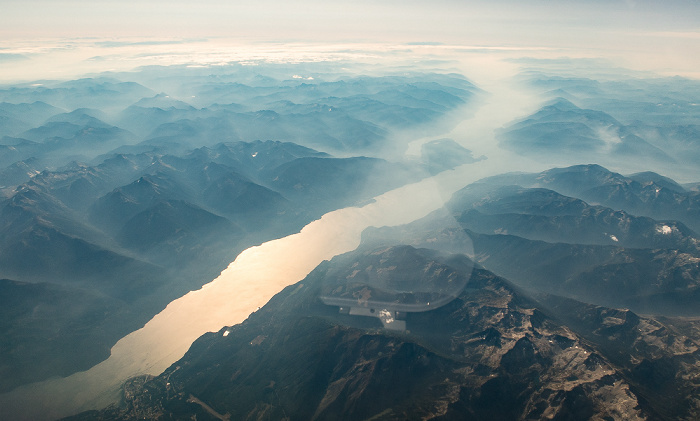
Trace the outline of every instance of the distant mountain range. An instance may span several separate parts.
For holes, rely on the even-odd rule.
[[[534,63],[530,70],[522,72],[518,78],[530,88],[549,98],[548,102],[537,112],[506,128],[500,133],[503,144],[522,153],[539,156],[543,153],[563,157],[565,151],[574,152],[592,162],[598,162],[602,159],[642,159],[646,162],[673,162],[693,166],[700,158],[698,143],[700,131],[700,108],[697,103],[700,89],[695,81],[678,77],[611,77],[607,75],[597,79],[568,74],[555,75]]]
[[[411,74],[391,77],[359,77],[330,81],[254,79],[247,85],[209,78],[197,83],[197,77],[190,78],[185,87],[171,87],[175,93],[158,93],[137,82],[124,82],[112,77],[88,78],[65,82],[0,89],[0,146],[14,146],[14,149],[0,150],[0,168],[33,157],[41,157],[53,166],[64,164],[70,159],[88,160],[123,145],[135,145],[165,148],[171,153],[224,142],[270,139],[288,141],[334,153],[375,153],[384,148],[396,147],[388,137],[391,129],[412,127],[416,130],[426,130],[423,126],[450,124],[441,120],[449,112],[466,107],[481,91],[459,75]],[[141,77],[157,85],[162,84],[170,69],[163,68],[159,80],[151,81],[146,70]]]
[[[671,162],[675,160],[663,150],[653,145],[641,137],[632,129],[624,125],[605,112],[579,108],[567,99],[558,98],[527,118],[504,129],[500,135],[502,145],[519,153],[529,155],[553,155],[573,152],[593,160],[597,154],[604,154],[609,157],[627,157],[632,156],[659,161]]]

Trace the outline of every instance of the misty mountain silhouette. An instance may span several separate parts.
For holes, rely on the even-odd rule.
[[[579,108],[567,99],[559,98],[527,118],[508,127],[501,132],[500,139],[504,146],[523,154],[551,154],[571,152],[586,153],[591,157],[596,153],[604,152],[609,156],[643,156],[650,159],[672,161],[674,160],[662,150],[652,145],[605,112]]]

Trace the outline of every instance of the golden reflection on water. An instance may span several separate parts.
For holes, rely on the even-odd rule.
[[[115,401],[121,384],[130,377],[142,374],[159,374],[184,355],[193,341],[206,332],[217,331],[226,326],[240,323],[282,289],[302,279],[319,263],[336,255],[353,250],[359,245],[362,231],[369,226],[393,226],[412,222],[443,206],[445,199],[461,187],[486,175],[494,170],[488,160],[449,171],[415,184],[405,186],[377,197],[375,201],[361,208],[347,208],[332,212],[306,226],[298,233],[245,250],[214,281],[172,302],[141,329],[123,338],[113,347],[110,358],[87,371],[75,374],[63,379],[55,379],[22,387],[0,397],[1,406],[20,408],[25,419],[44,420],[69,415],[79,410],[103,407]]]
[[[67,416],[84,410],[102,408],[118,400],[119,387],[127,378],[143,374],[158,375],[183,356],[194,340],[207,332],[218,331],[223,327],[240,323],[285,287],[301,280],[318,264],[339,254],[354,250],[360,243],[362,231],[367,227],[395,226],[412,222],[442,207],[455,191],[481,178],[507,171],[538,171],[546,168],[546,163],[535,163],[524,158],[510,159],[506,168],[501,160],[491,158],[444,172],[420,182],[404,186],[376,197],[375,201],[360,208],[352,207],[331,212],[306,226],[298,233],[245,250],[213,281],[172,302],[142,328],[124,337],[113,347],[109,358],[87,371],[74,374],[68,377],[22,386],[0,397],[0,408],[18,419],[41,421]],[[497,97],[491,96],[490,102],[511,103],[511,97],[505,94]],[[515,117],[509,113],[498,113],[501,125]]]

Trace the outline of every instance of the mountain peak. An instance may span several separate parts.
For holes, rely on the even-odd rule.
[[[582,109],[569,100],[563,97],[557,97],[547,103],[546,107],[551,107],[561,111],[567,111],[580,110]]]

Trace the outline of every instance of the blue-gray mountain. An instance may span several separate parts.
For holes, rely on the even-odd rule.
[[[40,304],[46,314],[56,314],[56,323],[83,326],[79,331],[61,338],[62,347],[54,347],[55,340],[43,341],[43,330],[29,330],[17,337],[13,332],[33,317],[22,310],[29,307],[27,295],[16,294],[16,300],[10,300],[4,335],[10,339],[2,350],[2,391],[27,382],[88,368],[108,356],[110,347],[122,336],[137,328],[174,299],[216,277],[240,251],[255,244],[293,232],[325,212],[365,201],[377,194],[421,176],[406,166],[372,158],[359,157],[338,159],[295,144],[268,141],[264,142],[219,144],[176,155],[151,152],[134,154],[108,153],[97,166],[74,163],[55,171],[44,170],[16,188],[0,204],[0,276],[20,282],[12,285],[23,285],[27,282],[44,284],[68,296],[87,294],[74,311],[64,312],[59,305]],[[86,322],[82,317],[100,311],[101,307],[118,309]],[[33,353],[21,353],[21,349],[32,344]],[[95,341],[93,346],[76,346],[87,341]],[[39,294],[32,302],[50,297]],[[18,286],[7,294],[23,289]]]
[[[574,153],[592,160],[600,154],[615,158],[621,158],[633,156],[664,162],[673,162],[673,158],[660,148],[651,144],[608,114],[601,111],[580,108],[564,98],[558,98],[524,120],[511,125],[504,129],[499,136],[502,145],[521,154],[538,156]]]
[[[502,135],[503,142],[510,147],[525,153],[534,153],[525,148],[527,144],[537,148],[536,156],[546,153],[566,157],[565,151],[573,152],[594,162],[613,157],[613,161],[621,159],[637,159],[652,160],[658,163],[673,161],[693,167],[700,158],[699,145],[700,135],[700,108],[697,104],[700,88],[695,80],[678,77],[620,77],[619,72],[601,68],[597,70],[601,74],[599,79],[585,78],[567,71],[560,74],[553,73],[544,63],[532,61],[530,70],[522,73],[519,79],[552,101],[538,112],[518,123],[507,128]],[[518,133],[523,135],[522,139],[517,138]]]

